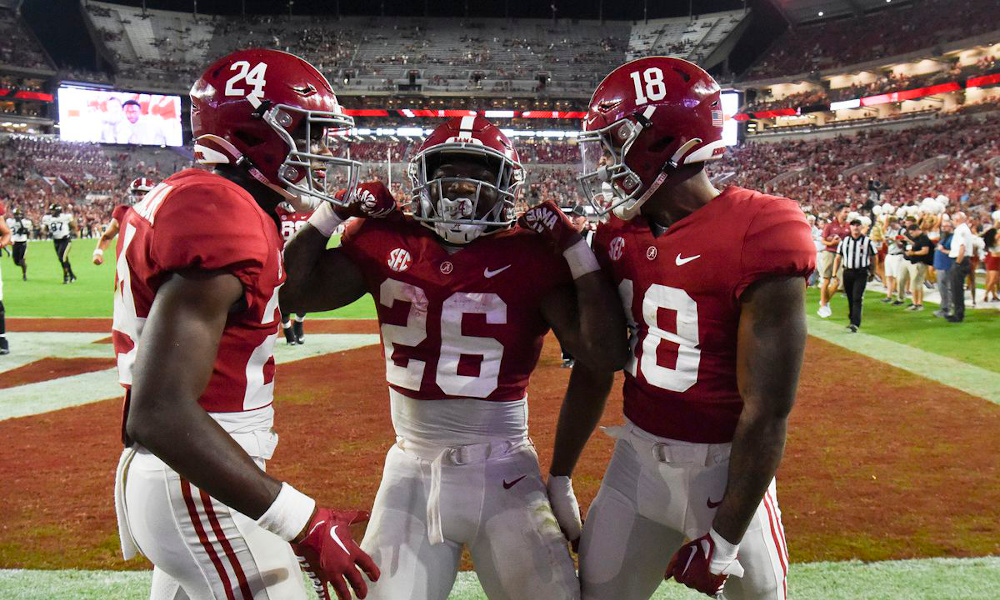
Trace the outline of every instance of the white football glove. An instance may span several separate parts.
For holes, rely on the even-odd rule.
[[[550,474],[546,484],[547,494],[555,517],[563,533],[575,549],[578,545],[582,530],[582,522],[579,505],[573,489],[571,478],[566,476],[555,476]]]

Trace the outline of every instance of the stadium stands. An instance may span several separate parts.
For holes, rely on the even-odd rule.
[[[52,71],[52,66],[44,50],[33,35],[25,28],[16,14],[9,9],[0,7],[0,65],[16,66],[22,68],[46,71]]]
[[[685,17],[651,20],[634,24],[631,30],[626,58],[630,60],[651,55],[662,55],[680,58],[700,63],[735,29],[746,15],[745,11],[739,10],[698,16],[693,20]]]
[[[1000,29],[1000,5],[994,0],[925,0],[898,7],[888,7],[881,11],[861,17],[824,22],[788,29],[772,46],[743,76],[743,80],[764,80],[838,68],[901,55]]]

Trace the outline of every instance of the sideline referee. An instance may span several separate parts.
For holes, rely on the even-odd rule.
[[[875,248],[869,237],[861,232],[863,223],[858,219],[854,219],[849,224],[850,236],[842,239],[837,248],[834,269],[835,273],[843,263],[844,271],[843,280],[844,290],[849,302],[849,319],[850,323],[847,328],[853,333],[857,332],[861,324],[862,307],[864,294],[867,283],[872,273],[873,259],[875,252]]]

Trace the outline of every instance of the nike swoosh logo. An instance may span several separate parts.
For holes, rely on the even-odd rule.
[[[345,553],[349,555],[350,553],[346,547],[340,539],[336,535],[336,530],[338,526],[334,526],[330,531],[330,535],[333,540],[342,548]]]
[[[721,500],[717,502],[713,502],[709,497],[707,500],[707,504],[708,508],[713,509],[718,507],[722,502],[722,500]]]
[[[308,532],[307,537],[312,535],[316,530],[318,528],[322,526],[325,522],[326,521],[321,521],[317,523],[316,523],[312,529]]]
[[[506,266],[492,271],[487,267],[484,271],[484,278],[491,278],[499,274],[512,266],[511,264]]]
[[[505,479],[503,482],[503,488],[505,489],[509,489],[515,485],[520,481],[526,477],[526,475],[522,475],[522,476],[508,483]]]
[[[681,254],[678,254],[675,259],[676,266],[681,266],[699,258],[702,255],[696,255],[684,258],[681,257]]]
[[[697,552],[697,549],[694,547],[691,548],[691,553],[683,570],[682,569],[682,574],[686,573],[689,567]]]

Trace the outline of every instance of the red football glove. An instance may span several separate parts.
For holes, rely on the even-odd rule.
[[[547,201],[529,209],[516,221],[520,227],[530,230],[547,237],[560,252],[565,250],[581,239],[581,237],[570,220],[554,202]]]
[[[362,569],[371,581],[376,581],[381,573],[373,561],[351,538],[350,525],[368,520],[370,514],[366,511],[334,511],[324,508],[318,508],[306,528],[307,535],[300,542],[291,544],[303,570],[312,581],[315,590],[321,600],[331,600],[327,584],[332,586],[340,600],[350,600],[351,596],[344,580],[345,576],[358,598],[366,598],[368,588],[357,567]]]
[[[347,201],[345,206],[335,206],[335,211],[340,218],[345,219],[352,217],[373,218],[383,218],[396,210],[396,203],[390,192],[380,180],[359,184],[352,195]],[[339,190],[335,196],[339,201],[343,201],[346,190]]]
[[[673,577],[676,581],[705,594],[716,598],[720,597],[729,575],[742,576],[744,572],[734,553],[732,557],[716,556],[716,544],[711,534],[707,534],[684,545],[675,553],[666,570],[665,579]]]

